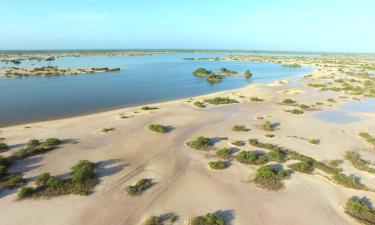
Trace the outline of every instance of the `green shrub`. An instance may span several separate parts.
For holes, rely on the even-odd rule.
[[[299,107],[300,108],[305,110],[310,108],[310,106],[304,104],[300,104]]]
[[[207,103],[215,105],[225,104],[240,103],[237,100],[231,99],[227,97],[217,97],[210,99],[206,99],[205,102],[207,102]]]
[[[147,111],[152,110],[156,110],[160,108],[156,107],[145,106],[140,109]]]
[[[332,177],[337,183],[346,187],[361,190],[367,190],[368,188],[357,179],[354,175],[348,176],[342,173],[337,173]]]
[[[362,224],[371,225],[375,224],[375,210],[371,208],[370,207],[366,201],[356,198],[352,198],[348,200],[347,199],[345,210],[346,213]]]
[[[271,160],[269,161],[275,161],[281,163],[286,162],[287,158],[287,154],[284,151],[280,150],[270,150],[267,154],[269,159]]]
[[[336,100],[332,98],[328,98],[327,101],[331,103],[335,103],[336,101]]]
[[[103,128],[101,131],[105,133],[110,132],[115,130],[115,128],[113,127],[109,127],[111,128]]]
[[[207,76],[214,73],[211,73],[213,72],[204,68],[199,68],[197,69],[192,73],[196,76]]]
[[[32,198],[31,197],[33,196],[34,190],[32,187],[23,187],[19,190],[18,195],[18,199]]]
[[[236,146],[244,146],[245,144],[245,142],[240,140],[235,140],[237,141],[232,141],[234,142],[230,143]]]
[[[246,126],[242,125],[234,125],[232,128],[233,131],[246,132],[250,130],[251,129],[246,128]]]
[[[274,131],[274,130],[276,126],[276,124],[274,124],[267,120],[268,121],[266,121],[263,123],[262,128],[267,131]]]
[[[0,153],[3,152],[7,151],[9,148],[9,146],[5,143],[0,142]]]
[[[39,187],[46,186],[48,181],[51,177],[50,173],[44,173],[40,175],[39,175],[36,180],[36,185]]]
[[[282,182],[283,179],[289,178],[290,175],[288,171],[282,169],[278,170],[269,165],[262,165],[257,171],[256,176],[254,180],[256,184],[263,188],[270,190],[278,190],[282,188],[284,186]]]
[[[45,145],[50,147],[59,145],[61,144],[61,140],[56,138],[49,138],[45,141]]]
[[[290,105],[296,103],[296,101],[291,99],[284,99],[282,102],[282,104]]]
[[[227,163],[225,161],[219,160],[217,161],[210,161],[208,164],[211,169],[220,170],[227,168]]]
[[[40,141],[36,139],[32,139],[28,141],[27,146],[30,148],[36,147],[36,146],[40,145]]]
[[[257,97],[251,97],[250,100],[252,102],[262,102],[265,100]]]
[[[244,75],[245,78],[250,79],[253,75],[250,70],[246,70],[243,75]]]
[[[194,101],[194,106],[198,107],[199,108],[205,108],[206,106],[202,103],[204,102],[197,101],[195,103]]]
[[[284,110],[285,112],[289,112],[290,113],[299,115],[304,113],[304,111],[299,109],[293,109],[291,110]]]
[[[236,160],[239,162],[244,164],[259,165],[267,163],[269,160],[267,156],[265,154],[253,151],[242,151],[236,155]]]
[[[23,178],[22,174],[20,173],[13,173],[12,175],[11,173],[7,179],[6,183],[6,187],[11,189],[19,187],[23,185],[25,181]]]
[[[345,154],[345,159],[349,160],[355,168],[356,168],[360,170],[366,171],[370,173],[375,173],[375,169],[368,166],[369,162],[365,160],[361,159],[360,153],[352,151],[347,151]]]
[[[228,148],[221,148],[217,150],[216,153],[217,156],[228,159],[231,158],[231,150]]]
[[[152,180],[150,179],[141,179],[134,185],[130,185],[126,187],[126,191],[130,196],[134,196],[142,194],[143,192],[152,186]]]
[[[210,213],[207,214],[203,216],[199,216],[191,219],[191,220],[189,223],[189,225],[224,225],[226,224],[223,218],[222,218],[218,215]]]
[[[148,218],[143,224],[144,225],[161,225],[163,224],[160,219],[160,218],[156,216],[152,216]]]
[[[375,147],[375,137],[373,137],[369,134],[365,132],[360,132],[358,135],[363,138],[369,143]]]
[[[165,126],[158,124],[152,124],[147,127],[152,131],[159,133],[166,133],[168,132],[168,128]]]
[[[306,161],[295,163],[287,166],[290,168],[296,171],[303,173],[311,174],[314,170],[315,166],[314,165],[314,161],[310,160],[306,160]]]
[[[211,83],[217,83],[222,81],[223,77],[223,76],[215,74],[211,74],[207,76],[207,81]]]
[[[318,145],[320,143],[320,139],[311,139],[310,138],[309,143],[312,144]]]
[[[73,183],[81,183],[91,179],[95,178],[95,174],[94,170],[95,168],[95,164],[87,160],[80,160],[79,163],[78,163],[74,166],[72,168],[73,173],[72,174],[71,179]]]
[[[199,150],[206,150],[213,146],[213,142],[209,138],[201,136],[200,136],[189,142],[186,144],[190,147]]]

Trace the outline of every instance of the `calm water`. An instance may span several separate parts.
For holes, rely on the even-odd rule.
[[[0,126],[64,117],[132,105],[138,105],[205,94],[225,90],[243,87],[252,82],[265,82],[279,79],[311,71],[310,68],[291,69],[285,68],[278,64],[238,62],[210,61],[197,61],[181,60],[186,57],[210,57],[223,56],[223,54],[174,54],[170,55],[161,55],[126,57],[71,57],[59,58],[51,62],[24,61],[18,66],[44,66],[51,65],[63,68],[106,67],[120,67],[122,71],[110,73],[101,73],[90,75],[73,75],[56,77],[6,78],[0,79]],[[254,75],[250,82],[242,77],[228,77],[218,84],[209,84],[206,80],[193,76],[192,72],[199,67],[203,67],[216,71],[223,67],[241,72],[250,69]]]

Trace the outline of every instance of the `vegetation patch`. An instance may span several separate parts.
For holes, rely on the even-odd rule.
[[[358,135],[369,143],[375,147],[375,137],[373,137],[369,134],[365,132],[360,132]]]
[[[237,146],[244,146],[246,144],[245,141],[237,140],[235,141],[234,141],[230,144]]]
[[[229,98],[230,97],[214,97],[216,98],[207,99],[204,101],[210,104],[216,105],[225,104],[240,103],[237,100]]]
[[[152,110],[156,110],[160,108],[156,107],[145,106],[140,109],[147,111]]]
[[[196,101],[194,102],[194,106],[195,106],[199,108],[204,108],[207,106],[205,105],[204,104],[204,103],[200,101]]]
[[[201,150],[207,150],[211,147],[212,147],[214,143],[210,140],[212,139],[202,136],[200,136],[191,141],[187,142],[187,145],[192,148],[194,149]]]
[[[268,156],[265,154],[260,152],[254,151],[242,151],[236,155],[236,160],[241,163],[251,165],[259,165],[266,164],[269,160]]]
[[[231,150],[228,148],[221,148],[216,151],[216,155],[222,158],[228,159],[231,158]]]
[[[228,166],[226,162],[222,160],[219,160],[215,161],[210,161],[208,164],[211,169],[217,170],[221,170],[227,168]]]
[[[54,138],[49,138],[44,142],[40,142],[40,141],[36,139],[32,139],[28,141],[27,146],[28,147],[19,150],[13,153],[10,157],[10,161],[14,160],[18,160],[26,158],[37,154],[41,154],[52,150],[56,148],[62,143],[60,139]]]
[[[158,133],[166,133],[168,132],[168,128],[165,126],[158,124],[150,124],[148,127],[150,130]]]
[[[276,136],[273,134],[266,134],[265,137],[270,138],[272,138]]]
[[[25,187],[21,189],[18,194],[18,199],[28,198],[45,197],[49,197],[72,194],[86,195],[90,194],[92,190],[98,182],[95,172],[96,164],[87,160],[80,160],[76,165],[72,167],[72,172],[70,177],[63,179],[56,177],[52,176],[48,173],[41,174],[36,180],[37,188]]]
[[[310,139],[309,142],[311,144],[317,145],[320,144],[320,139]]]
[[[300,109],[293,109],[291,110],[285,110],[283,111],[288,112],[294,114],[299,115],[304,113],[304,111]]]
[[[279,123],[271,123],[271,122],[267,120],[268,121],[266,121],[262,124],[262,128],[266,131],[274,131],[276,127],[280,126],[277,124]]]
[[[351,162],[354,167],[360,170],[366,171],[370,173],[375,173],[375,169],[368,166],[369,162],[365,160],[363,160],[358,152],[352,151],[347,151],[345,154],[345,159],[346,159]]]
[[[126,187],[126,191],[130,196],[134,196],[142,194],[143,192],[152,186],[152,180],[150,179],[140,179],[135,185],[131,185]]]
[[[264,100],[264,99],[256,97],[251,97],[250,100],[252,102],[263,102]]]
[[[282,180],[286,179],[290,177],[290,175],[288,171],[282,169],[278,170],[274,168],[270,165],[262,165],[257,171],[256,176],[254,180],[257,185],[263,188],[274,191],[279,190],[284,186],[282,182]]]
[[[345,212],[359,222],[363,224],[370,225],[374,225],[375,223],[375,210],[369,205],[372,204],[368,202],[367,199],[359,199],[355,197],[354,197],[346,201]]]
[[[115,130],[115,128],[113,127],[109,127],[111,128],[103,128],[101,131],[104,133],[110,132]]]
[[[296,171],[303,173],[311,174],[314,170],[315,166],[314,165],[314,161],[310,160],[306,160],[301,162],[300,162],[289,165],[287,166],[290,168]]]
[[[14,174],[10,174],[7,179],[6,183],[6,187],[10,189],[12,189],[20,187],[24,184],[25,180],[24,181],[23,177],[21,173],[12,173]]]
[[[286,100],[285,98],[282,102],[282,104],[288,105],[292,105],[296,103],[296,101],[288,98]]]
[[[205,215],[192,218],[189,222],[189,225],[226,225],[226,224],[223,218],[218,215],[211,213],[209,213]]]
[[[361,190],[368,190],[368,189],[365,185],[361,183],[359,179],[353,175],[348,176],[342,173],[337,173],[332,177],[337,183],[346,187]]]
[[[252,78],[253,75],[251,71],[250,70],[246,70],[243,75],[244,75],[245,78],[248,79]]]
[[[5,151],[9,150],[9,147],[6,143],[0,142],[0,154],[1,152],[5,152]]]
[[[246,126],[242,125],[234,125],[232,128],[233,131],[244,132],[246,132],[250,130],[251,129],[246,128]]]

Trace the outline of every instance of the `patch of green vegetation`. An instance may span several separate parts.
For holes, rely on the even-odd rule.
[[[61,144],[62,143],[60,139],[56,138],[50,138],[46,139],[46,140],[44,144],[49,147],[57,146]]]
[[[165,126],[158,124],[150,124],[148,127],[150,130],[158,133],[166,133],[168,132],[168,128]]]
[[[221,75],[213,74],[211,74],[207,76],[207,81],[210,83],[218,83],[222,81],[223,80],[223,76]]]
[[[311,144],[317,145],[320,144],[320,139],[310,139],[309,142]]]
[[[296,102],[297,101],[288,98],[286,100],[285,98],[282,102],[282,104],[289,105],[295,104]]]
[[[375,137],[373,137],[369,134],[365,132],[360,132],[358,135],[362,138],[364,139],[369,143],[375,147]]]
[[[224,225],[226,224],[223,218],[218,215],[210,213],[207,214],[202,216],[199,216],[191,219],[189,223],[189,225]]]
[[[311,174],[314,170],[315,169],[314,162],[315,161],[310,160],[306,160],[301,162],[300,162],[289,165],[287,166],[290,168],[296,171],[303,173]]]
[[[275,129],[278,125],[277,123],[271,123],[271,122],[267,120],[268,121],[266,121],[262,124],[262,128],[266,131],[274,131]]]
[[[248,79],[252,78],[253,75],[251,71],[250,70],[246,70],[243,75],[244,75],[245,78]]]
[[[39,140],[35,139],[32,139],[28,141],[27,146],[28,147],[30,148],[35,147],[39,145],[40,145],[40,144]]]
[[[254,151],[242,151],[236,155],[236,160],[241,163],[251,165],[259,165],[266,164],[269,160],[268,156],[266,154]]]
[[[227,163],[225,161],[221,160],[216,160],[218,161],[210,161],[208,164],[211,169],[220,170],[227,168]]]
[[[10,174],[8,178],[7,177],[6,186],[7,188],[12,189],[17,188],[23,185],[25,181],[23,178],[23,175],[20,173],[12,173],[14,174]]]
[[[140,109],[147,111],[152,110],[156,110],[160,108],[156,107],[145,106]]]
[[[363,199],[359,199],[355,197],[352,198],[346,201],[345,212],[359,222],[366,225],[374,225],[375,223],[375,210],[369,206],[369,204],[367,200]]]
[[[238,101],[234,99],[230,99],[229,97],[216,97],[211,99],[207,99],[204,101],[210,104],[217,105],[224,104],[228,104],[239,103]]]
[[[216,155],[222,158],[226,158],[227,159],[231,158],[231,150],[228,148],[221,148],[216,151]]]
[[[0,155],[0,180],[7,175],[9,166],[11,165],[11,163],[8,158],[6,158]]]
[[[252,102],[263,102],[264,100],[264,99],[256,97],[251,97],[250,100]]]
[[[328,98],[327,101],[327,102],[334,103],[336,102],[336,100],[332,98]]]
[[[293,64],[283,64],[282,67],[289,68],[301,68],[302,66],[301,65],[296,63],[291,63]]]
[[[195,101],[194,103],[194,107],[195,106],[199,108],[204,108],[207,106],[203,104],[205,103],[199,101]]]
[[[300,109],[293,109],[291,110],[284,110],[285,112],[289,112],[290,113],[299,115],[304,113],[304,111]]]
[[[299,108],[305,110],[310,108],[311,107],[305,104],[301,104],[300,103]]]
[[[360,180],[353,175],[348,176],[342,173],[337,173],[332,177],[337,183],[346,187],[361,190],[366,190],[368,189],[365,185],[360,182]]]
[[[246,132],[250,130],[251,129],[246,128],[246,126],[242,125],[234,125],[232,128],[233,131],[244,132]]]
[[[126,191],[130,196],[134,196],[142,194],[143,192],[152,186],[152,180],[150,179],[140,179],[135,185],[131,185],[126,187]]]
[[[159,217],[155,216],[152,216],[148,218],[143,224],[144,225],[162,225],[162,222]]]
[[[5,152],[5,151],[9,150],[9,147],[6,143],[0,142],[0,154],[1,152]]]
[[[265,137],[270,138],[272,138],[276,136],[273,134],[266,134]]]
[[[207,150],[211,147],[212,147],[214,143],[210,140],[212,139],[202,136],[200,136],[191,141],[187,142],[187,145],[192,148],[194,149],[201,150]]]
[[[207,76],[214,73],[211,73],[213,72],[204,68],[199,68],[197,69],[192,73],[196,76]]]
[[[282,169],[278,170],[274,168],[270,165],[262,165],[257,171],[256,176],[254,180],[257,185],[263,188],[274,191],[282,189],[284,185],[282,181],[282,180],[286,179],[290,177],[290,175],[288,171]]]
[[[360,170],[366,171],[370,173],[375,173],[375,169],[368,166],[369,162],[365,160],[363,160],[358,152],[351,151],[347,151],[345,154],[345,159],[349,160],[355,168],[356,168]]]
[[[95,172],[95,164],[87,160],[82,160],[72,167],[72,171],[71,176],[65,179],[62,179],[52,176],[48,173],[41,174],[36,180],[37,188],[27,187],[23,188],[19,191],[18,195],[19,199],[27,198],[48,197],[58,196],[72,194],[86,195],[90,194],[92,190],[98,182]]]
[[[28,140],[27,147],[19,150],[13,153],[10,157],[10,161],[15,160],[20,160],[37,154],[41,154],[52,150],[56,148],[62,143],[60,139],[54,138],[49,138],[44,142],[40,142],[39,140],[33,139],[29,141]]]
[[[237,146],[244,146],[246,143],[245,142],[240,140],[235,140],[237,141],[234,141],[230,144]]]
[[[103,128],[101,131],[104,133],[110,132],[115,130],[115,128],[113,127],[109,127],[111,128]]]

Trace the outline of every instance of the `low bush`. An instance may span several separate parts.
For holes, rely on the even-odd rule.
[[[208,164],[211,169],[217,170],[221,170],[227,168],[227,163],[225,161],[219,160],[217,161],[210,161]]]
[[[243,73],[245,74],[243,74],[246,79],[250,79],[253,75],[251,71],[249,70],[247,70]]]
[[[246,143],[245,142],[240,140],[235,140],[237,141],[234,141],[230,144],[237,146],[244,146]]]
[[[368,166],[369,162],[365,160],[363,160],[358,152],[351,151],[347,151],[345,154],[345,159],[346,159],[351,162],[354,167],[360,170],[366,171],[370,173],[375,173],[375,169]]]
[[[270,138],[272,138],[276,136],[273,134],[266,134],[265,137]]]
[[[257,171],[256,176],[254,180],[257,185],[263,188],[270,190],[278,190],[284,187],[282,180],[290,177],[290,175],[288,171],[282,169],[278,170],[269,165],[262,165]]]
[[[113,127],[109,127],[111,128],[103,128],[101,131],[105,133],[110,132],[115,130],[115,128]]]
[[[291,110],[285,110],[283,111],[288,112],[294,114],[299,115],[304,113],[304,111],[299,109],[293,109]]]
[[[295,100],[289,99],[284,99],[282,102],[282,104],[291,105],[291,104],[295,104],[297,102]]]
[[[148,218],[143,224],[144,225],[162,225],[162,223],[159,217],[155,216],[152,216]]]
[[[369,206],[368,200],[364,200],[360,199],[354,197],[346,201],[345,212],[359,222],[363,224],[370,225],[371,225],[375,224],[375,210]]]
[[[152,110],[156,110],[160,108],[156,107],[145,106],[140,109],[147,111]]]
[[[210,99],[206,99],[205,102],[207,102],[207,103],[215,105],[225,104],[240,103],[237,100],[228,98],[229,97],[217,97]]]
[[[36,139],[32,139],[28,141],[27,146],[30,148],[36,147],[36,146],[40,145],[40,141]]]
[[[232,128],[233,131],[244,132],[246,132],[250,130],[251,129],[246,128],[246,126],[242,125],[234,125]]]
[[[6,187],[10,189],[17,188],[23,185],[25,181],[23,178],[22,174],[20,173],[13,173],[12,175],[11,173],[7,179],[6,183]]]
[[[213,146],[213,142],[209,138],[201,136],[199,137],[198,137],[193,140],[188,142],[187,145],[192,148],[194,149],[201,150],[206,150]]]
[[[242,151],[236,155],[236,160],[241,163],[245,164],[254,165],[259,165],[267,163],[269,160],[266,154],[260,152],[252,151]]]
[[[287,166],[290,168],[296,171],[303,173],[311,174],[314,170],[315,169],[314,162],[315,161],[310,160],[306,160],[301,162],[300,162],[289,165]]]
[[[256,97],[251,97],[250,100],[252,102],[263,102],[264,100],[264,99]]]
[[[214,73],[211,72],[213,71],[208,70],[204,68],[198,68],[192,73],[196,76],[207,76]]]
[[[262,124],[262,128],[267,131],[274,131],[277,126],[277,124],[271,123],[271,122],[267,120],[268,121],[266,121]]]
[[[202,216],[200,216],[193,218],[189,221],[189,225],[224,225],[226,224],[223,218],[218,215],[210,213],[207,214]]]
[[[140,179],[135,185],[131,185],[126,187],[126,191],[130,196],[134,196],[142,194],[143,192],[152,186],[152,180],[150,179]]]
[[[28,142],[27,147],[14,152],[10,158],[10,160],[20,160],[37,154],[41,154],[49,151],[54,149],[61,144],[60,140],[56,138],[48,138],[45,142],[41,143],[39,140],[33,139]]]
[[[364,139],[369,143],[375,147],[375,137],[373,137],[369,134],[365,132],[360,132],[358,135]]]
[[[159,133],[166,133],[168,132],[168,128],[165,126],[158,124],[152,124],[147,127],[152,131]]]
[[[301,109],[305,110],[310,108],[310,106],[304,104],[300,104],[299,107]]]
[[[354,176],[355,175],[348,176],[342,173],[337,173],[332,177],[337,183],[346,187],[361,190],[366,190],[368,189],[365,185],[361,183],[359,179]]]
[[[7,151],[9,148],[9,147],[6,143],[0,142],[0,153],[3,152]]]
[[[30,187],[23,187],[19,190],[18,195],[18,199],[31,198],[34,192],[34,188]]]
[[[320,139],[310,139],[309,142],[311,144],[315,144],[316,145],[320,144]]]
[[[48,138],[47,140],[46,138],[45,145],[49,147],[60,145],[62,143],[60,139],[56,138]]]
[[[228,148],[221,148],[216,151],[216,155],[222,158],[228,159],[231,158],[231,150]]]
[[[195,103],[194,101],[194,106],[198,107],[199,108],[204,108],[207,106],[202,103],[204,102],[196,101]]]

